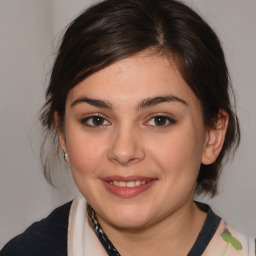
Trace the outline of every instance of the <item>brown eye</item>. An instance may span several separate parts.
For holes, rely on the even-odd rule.
[[[110,122],[109,122],[103,117],[96,115],[92,116],[87,117],[80,122],[83,124],[83,125],[91,127],[104,126],[110,125]]]
[[[146,123],[146,124],[150,126],[157,127],[163,127],[163,128],[175,123],[177,122],[173,119],[167,116],[162,115],[158,115],[153,117]]]
[[[104,121],[104,118],[103,118],[99,116],[94,116],[93,118],[92,116],[92,121],[93,125],[98,126],[99,125],[103,125]]]
[[[167,117],[163,116],[156,116],[158,117],[154,117],[154,122],[156,126],[162,126],[166,125],[167,122],[167,120],[168,122]]]

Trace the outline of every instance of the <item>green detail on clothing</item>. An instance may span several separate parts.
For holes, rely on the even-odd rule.
[[[239,240],[238,240],[232,236],[230,232],[226,229],[225,229],[221,235],[225,242],[226,240],[227,244],[225,248],[225,250],[223,254],[223,256],[224,256],[230,244],[237,250],[241,250],[242,249],[242,245]]]

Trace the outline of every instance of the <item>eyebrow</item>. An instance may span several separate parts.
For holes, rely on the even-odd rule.
[[[171,95],[167,95],[169,96],[159,96],[151,98],[149,98],[145,99],[140,102],[139,103],[136,108],[138,111],[144,109],[148,107],[150,107],[163,103],[173,102],[177,102],[181,103],[185,105],[188,105],[186,101],[178,97]]]
[[[173,102],[177,102],[181,103],[185,105],[188,105],[186,101],[178,97],[171,95],[167,95],[169,96],[159,96],[151,98],[147,98],[140,101],[136,107],[136,110],[139,111],[148,107],[150,107],[163,103]],[[101,108],[112,109],[113,107],[111,103],[107,101],[103,100],[89,98],[85,97],[81,97],[72,102],[71,107],[81,103],[86,103],[93,106]]]
[[[111,109],[112,108],[112,104],[110,102],[103,100],[89,98],[85,97],[82,97],[77,99],[71,104],[71,108],[72,107],[80,103],[86,103],[93,106],[101,108]]]

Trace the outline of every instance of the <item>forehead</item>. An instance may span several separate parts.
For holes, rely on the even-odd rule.
[[[183,99],[190,104],[197,104],[199,103],[196,97],[184,80],[173,62],[168,58],[161,55],[151,54],[147,52],[143,52],[119,61],[91,75],[81,82],[71,90],[68,95],[67,103],[70,103],[79,97],[88,97],[106,100],[113,103],[113,104],[132,103],[145,98],[170,95]]]

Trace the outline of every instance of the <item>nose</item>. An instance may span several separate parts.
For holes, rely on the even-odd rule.
[[[108,159],[112,162],[116,164],[119,164],[124,166],[137,163],[141,161],[145,158],[145,153],[140,140],[139,137],[138,133],[133,129],[125,127],[120,128],[115,131],[111,139],[111,141],[109,149],[107,155],[108,153]]]

